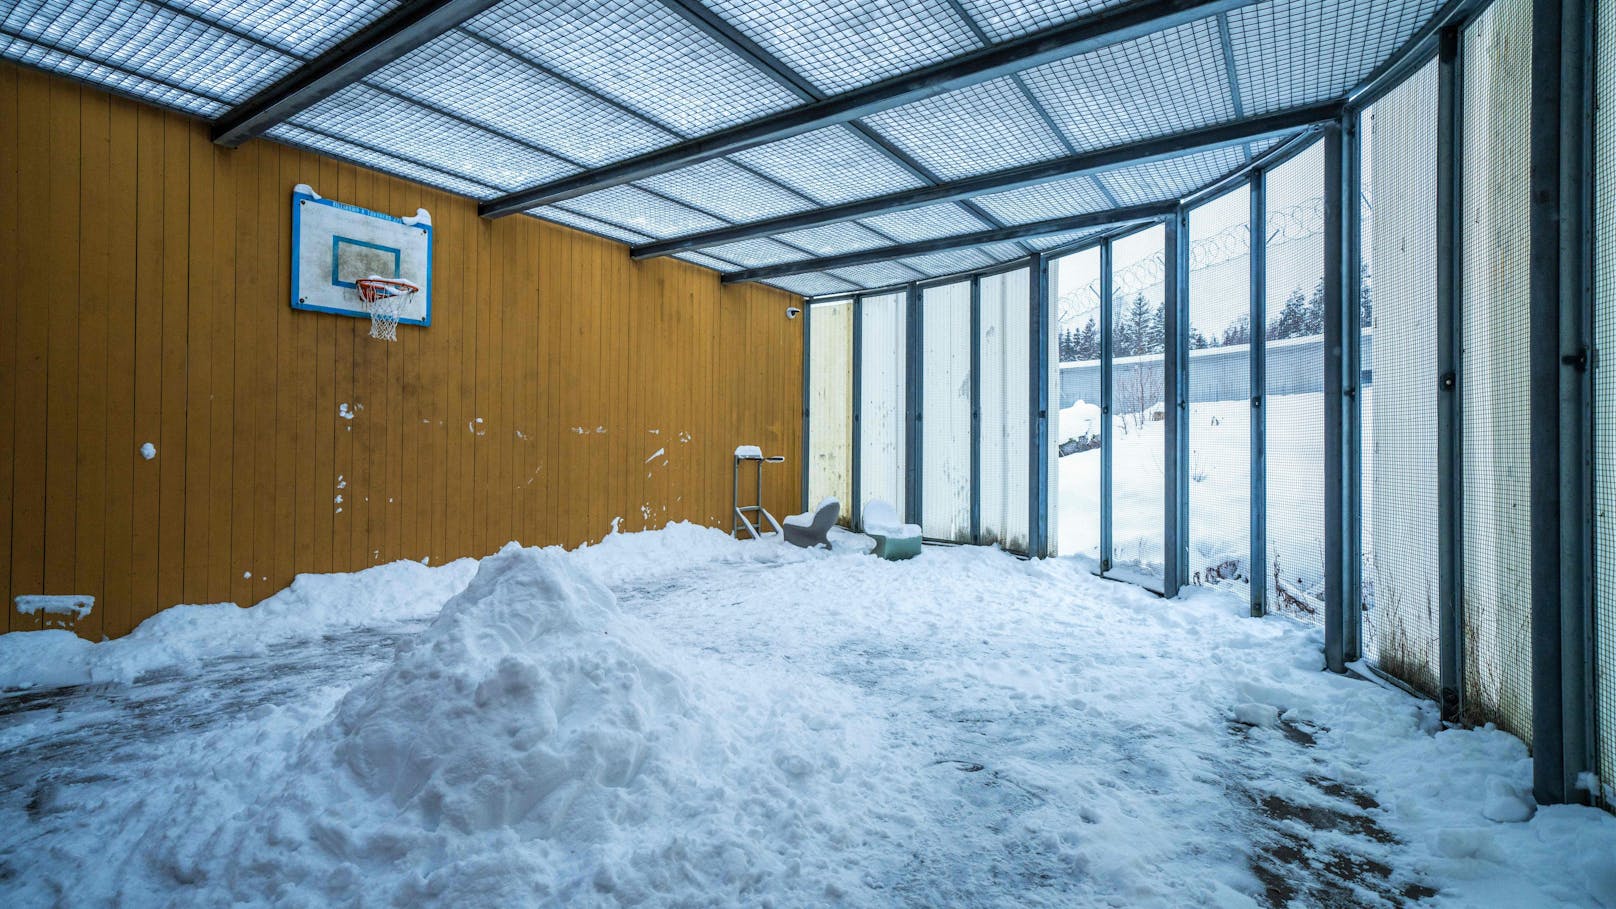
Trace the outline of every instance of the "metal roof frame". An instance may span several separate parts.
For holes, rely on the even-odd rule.
[[[217,118],[210,131],[214,142],[231,149],[416,49],[468,19],[494,6],[499,0],[409,0]]]
[[[988,81],[1047,63],[1160,32],[1190,22],[1254,4],[1259,0],[1135,0],[1129,3],[1018,39],[997,44],[856,89],[689,140],[604,167],[556,180],[482,203],[478,209],[484,217],[498,217],[654,175],[835,124],[846,123],[877,112]]]

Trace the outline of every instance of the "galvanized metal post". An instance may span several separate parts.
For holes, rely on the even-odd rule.
[[[849,526],[854,529],[862,528],[862,514],[861,501],[862,495],[861,472],[862,428],[861,424],[862,404],[863,296],[855,296],[852,305],[852,349],[851,382],[852,388],[851,493],[853,500],[848,509]]]
[[[1530,247],[1531,497],[1532,558],[1531,613],[1534,790],[1539,803],[1552,804],[1585,798],[1576,787],[1577,773],[1590,768],[1586,629],[1590,626],[1587,570],[1592,556],[1587,502],[1592,490],[1587,487],[1589,439],[1587,435],[1589,348],[1585,236],[1590,132],[1586,105],[1588,72],[1587,15],[1582,0],[1538,0],[1533,5],[1530,137]]]
[[[1113,258],[1112,239],[1106,238],[1100,244],[1100,348],[1101,366],[1100,370],[1101,440],[1100,507],[1100,573],[1110,572],[1113,562],[1113,447],[1112,386]]]
[[[970,539],[978,545],[981,541],[981,463],[982,459],[981,340],[981,317],[980,276],[973,276],[970,280],[970,404],[971,410],[970,433]]]
[[[1029,457],[1029,557],[1041,557],[1051,555],[1047,550],[1049,485],[1048,480],[1049,456],[1049,386],[1050,308],[1048,298],[1048,258],[1036,253],[1029,262],[1029,328],[1030,332],[1029,381],[1029,410],[1031,435]]]
[[[907,421],[906,426],[905,521],[916,524],[921,524],[923,490],[922,477],[924,452],[922,428],[924,393],[924,320],[921,290],[912,282],[906,290],[907,306],[906,343],[906,401]]]
[[[1188,537],[1187,416],[1187,338],[1188,334],[1187,275],[1187,212],[1181,207],[1164,225],[1164,264],[1163,279],[1164,331],[1163,400],[1164,414],[1164,539],[1163,596],[1173,598],[1188,581],[1187,553]]]
[[[803,328],[801,381],[802,413],[800,455],[800,506],[803,512],[809,511],[811,447],[810,389],[811,385],[811,326],[813,306],[805,299],[802,305],[802,322]]]
[[[1343,674],[1349,659],[1346,635],[1346,537],[1349,521],[1344,513],[1346,506],[1347,441],[1344,435],[1346,414],[1345,297],[1346,292],[1345,139],[1342,123],[1327,125],[1323,135],[1324,165],[1324,408],[1324,491],[1325,661],[1329,670]]]
[[[1443,30],[1439,38],[1436,211],[1437,215],[1437,299],[1436,322],[1439,388],[1437,401],[1439,590],[1438,595],[1439,681],[1442,719],[1457,723],[1463,715],[1462,550],[1462,412],[1459,390],[1461,371],[1462,180],[1462,85],[1460,62],[1461,35],[1457,25]]]
[[[1266,532],[1266,428],[1264,404],[1266,381],[1265,337],[1266,315],[1266,252],[1267,246],[1265,170],[1259,169],[1253,172],[1250,183],[1249,245],[1250,289],[1249,349],[1251,409],[1250,414],[1250,487],[1249,493],[1250,535],[1250,616],[1260,617],[1266,614],[1267,559]]]
[[[1343,333],[1342,420],[1344,483],[1342,509],[1343,528],[1342,585],[1344,656],[1348,663],[1362,658],[1362,622],[1363,614],[1362,569],[1363,564],[1362,503],[1361,345],[1362,335],[1362,163],[1358,113],[1354,109],[1343,116],[1343,196],[1344,240],[1342,329]]]

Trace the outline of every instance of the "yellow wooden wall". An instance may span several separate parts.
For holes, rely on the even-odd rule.
[[[626,531],[686,520],[727,527],[732,448],[750,442],[789,459],[768,469],[767,505],[783,512],[799,502],[802,324],[784,314],[799,298],[755,284],[721,288],[716,273],[669,259],[634,264],[622,245],[527,217],[481,220],[471,200],[262,140],[230,152],[209,143],[205,124],[10,64],[0,64],[0,586],[12,631],[41,626],[11,609],[12,597],[35,593],[95,595],[97,610],[77,629],[87,637],[118,636],[168,604],[228,601],[250,604],[289,584],[295,573],[354,570],[400,558],[446,560],[489,553],[507,541],[574,546],[601,538],[619,516]],[[369,339],[367,320],[291,310],[288,301],[291,190],[299,182],[341,201],[396,215],[429,209],[435,229],[432,327],[401,327],[396,345]],[[138,454],[146,441],[158,448],[153,461]]]

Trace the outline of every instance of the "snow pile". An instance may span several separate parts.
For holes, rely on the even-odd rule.
[[[42,613],[47,615],[70,616],[76,619],[81,619],[92,613],[94,605],[94,597],[86,595],[24,595],[15,597],[15,606],[18,613],[26,615],[34,615]]]
[[[735,458],[740,459],[762,460],[763,455],[760,447],[755,445],[741,445],[736,448],[734,454]]]
[[[346,695],[328,724],[314,731],[287,770],[285,784],[262,799],[222,837],[230,895],[239,900],[300,904],[479,905],[626,903],[652,898],[710,905],[727,895],[740,905],[761,881],[796,878],[786,855],[765,856],[752,844],[762,823],[791,825],[791,805],[755,805],[755,793],[713,783],[739,755],[754,753],[737,739],[763,739],[776,730],[752,729],[749,737],[718,720],[641,625],[621,613],[611,592],[559,550],[522,549],[513,544],[482,562],[475,578],[419,637],[404,643],[389,670]],[[765,791],[773,777],[814,775],[818,761],[796,755],[782,766],[727,771]]]
[[[401,561],[354,573],[296,576],[292,585],[246,610],[231,603],[173,606],[144,621],[130,635],[114,640],[93,643],[63,629],[0,634],[0,690],[107,682],[130,682],[143,673],[208,658],[264,653],[273,643],[324,631],[330,632],[428,616],[467,584],[477,565],[473,559],[464,559],[431,569],[414,561]]]

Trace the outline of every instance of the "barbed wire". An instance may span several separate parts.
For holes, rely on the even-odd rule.
[[[1322,234],[1324,226],[1323,198],[1317,197],[1280,210],[1270,210],[1267,214],[1267,244],[1273,246]],[[1235,223],[1213,235],[1193,241],[1189,252],[1191,271],[1205,269],[1249,255],[1251,233],[1245,223]],[[1113,267],[1113,294],[1119,296],[1137,293],[1162,283],[1164,275],[1164,250],[1158,250],[1150,255],[1119,268]],[[1069,322],[1096,309],[1100,299],[1099,278],[1062,296],[1056,301],[1061,322]]]

